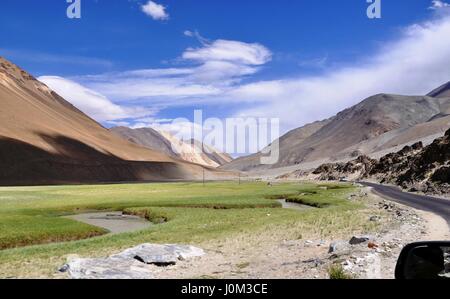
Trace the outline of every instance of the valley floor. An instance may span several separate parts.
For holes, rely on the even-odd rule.
[[[351,276],[364,277],[366,258],[390,256],[388,269],[393,267],[396,252],[404,242],[421,240],[429,229],[421,214],[411,209],[399,206],[385,208],[382,200],[352,184],[279,183],[269,186],[264,183],[246,183],[227,182],[202,184],[194,183],[121,185],[0,188],[0,245],[4,250],[0,251],[0,278],[67,278],[67,274],[59,273],[58,269],[74,254],[83,257],[103,257],[142,243],[173,243],[194,245],[205,249],[207,254],[203,257],[179,263],[175,266],[160,268],[149,265],[157,278],[327,278],[330,265],[342,265]],[[157,224],[140,231],[117,234],[109,234],[103,229],[84,224],[62,216],[85,213],[91,211],[118,211],[141,216]],[[328,252],[331,243],[341,240],[346,244],[353,235],[369,234],[377,244],[377,249],[369,249],[365,244],[335,252],[332,256]],[[313,207],[308,209],[284,209],[278,199],[287,199]],[[382,277],[391,277],[391,270],[381,269]]]
[[[338,233],[334,239],[330,236],[320,238],[315,234],[310,235],[311,239],[292,239],[282,231],[268,231],[264,233],[248,235],[243,234],[220,241],[201,245],[207,250],[207,255],[166,268],[154,267],[153,270],[157,278],[169,279],[180,278],[211,278],[260,279],[329,279],[329,270],[332,265],[341,265],[349,277],[356,278],[383,279],[393,279],[397,259],[403,246],[409,243],[428,240],[450,240],[450,233],[449,228],[445,220],[436,215],[396,204],[390,211],[382,212],[380,218],[380,227],[370,232],[371,241],[379,247],[370,250],[367,242],[357,246],[344,246],[331,253],[329,252],[330,244],[346,244],[352,235],[349,231],[347,235]],[[380,208],[384,210],[385,200],[367,190],[369,194],[358,197],[357,201],[364,201],[368,208],[365,212],[372,211],[379,214]],[[399,210],[402,216],[396,215]],[[338,234],[342,239],[337,238]]]

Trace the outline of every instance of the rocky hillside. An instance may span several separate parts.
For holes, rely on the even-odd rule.
[[[450,97],[448,97],[450,83],[446,83],[426,96],[408,96],[381,94],[373,96],[325,121],[317,122],[292,131],[280,138],[280,161],[274,165],[267,166],[259,164],[261,154],[256,154],[251,156],[238,159],[222,168],[227,169],[236,169],[244,171],[249,171],[267,168],[279,168],[317,161],[321,163],[352,159],[361,155],[375,155],[379,152],[390,150],[425,139],[429,137],[433,138],[443,133],[450,124]]]
[[[224,169],[231,170],[250,171],[260,169],[285,165],[291,165],[300,163],[303,160],[299,158],[300,156],[296,149],[303,148],[303,143],[315,133],[331,122],[331,119],[309,124],[291,131],[280,138],[280,156],[282,160],[278,164],[273,166],[263,165],[260,164],[262,154],[258,153],[248,156],[239,158],[221,167]]]
[[[215,168],[225,164],[231,162],[232,158],[227,154],[221,153],[217,150],[198,141],[192,140],[185,142],[178,139],[168,132],[159,132],[151,128],[145,128],[133,129],[125,127],[115,127],[110,129],[111,131],[127,140],[150,149],[162,152],[172,157],[184,160],[190,162],[206,166]]]
[[[415,144],[411,146],[407,146],[398,152],[385,155],[378,160],[372,159],[366,156],[361,156],[347,163],[334,163],[322,165],[311,173],[321,180],[358,179],[375,179],[382,183],[389,183],[398,185],[410,191],[419,191],[432,194],[450,194],[450,128],[445,134],[445,136],[437,139],[429,145],[424,147],[421,142]]]

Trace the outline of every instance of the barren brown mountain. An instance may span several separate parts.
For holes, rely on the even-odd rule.
[[[0,56],[0,184],[6,185],[19,184],[71,183],[88,182],[127,181],[180,179],[195,179],[201,177],[204,167],[172,158],[162,153],[145,148],[129,142],[115,135],[87,116],[25,71]],[[205,169],[209,173],[214,174],[212,169]]]
[[[131,142],[142,146],[148,148],[161,152],[167,155],[172,157],[176,157],[172,149],[172,146],[169,140],[168,140],[157,131],[151,128],[145,128],[133,129],[123,126],[110,128],[109,130],[119,136]]]
[[[280,158],[284,157],[285,160],[289,161],[290,165],[295,164],[298,158],[295,149],[302,147],[303,142],[330,122],[330,120],[316,122],[291,131],[280,138]],[[269,168],[269,165],[261,165],[260,163],[262,155],[260,152],[252,155],[239,158],[229,163],[222,166],[221,168],[231,170],[249,171],[264,168]]]
[[[368,155],[379,156],[385,151],[393,151],[397,148],[423,140],[431,142],[438,136],[443,134],[450,124],[450,97],[446,96],[449,90],[450,84],[446,84],[429,94],[435,96],[408,96],[381,94],[373,96],[325,121],[315,123],[292,131],[280,138],[280,161],[274,165],[259,165],[260,153],[239,159],[223,166],[224,169],[248,171],[272,168],[279,168],[312,162],[323,163],[340,160],[349,160],[363,154]]]

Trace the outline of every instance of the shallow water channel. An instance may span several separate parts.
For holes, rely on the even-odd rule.
[[[65,217],[66,218],[74,220],[98,227],[103,228],[107,230],[112,234],[116,234],[128,232],[132,232],[140,230],[151,227],[154,224],[142,218],[137,216],[125,215],[121,212],[104,212],[100,213],[89,213],[73,215]]]
[[[310,209],[314,209],[315,208],[307,205],[296,203],[288,202],[284,199],[279,199],[281,200],[277,200],[278,202],[282,204],[282,208],[289,209],[291,209],[303,211]]]
[[[115,234],[138,231],[153,226],[154,224],[141,217],[123,214],[122,212],[91,212],[93,213],[88,213],[66,216],[65,218],[71,219],[77,221],[108,230],[110,234]],[[284,199],[278,200],[278,202],[282,204],[282,208],[303,211],[314,208],[310,206],[301,204],[288,202]]]

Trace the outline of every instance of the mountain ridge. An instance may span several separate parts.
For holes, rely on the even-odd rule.
[[[267,166],[259,164],[260,153],[238,159],[221,167],[222,169],[248,171],[267,169],[275,169],[317,161],[329,161],[353,158],[361,154],[371,154],[383,148],[383,144],[391,142],[397,137],[401,137],[401,131],[408,131],[409,139],[402,140],[406,143],[418,141],[412,133],[414,127],[431,135],[442,133],[443,128],[450,124],[450,98],[444,97],[436,98],[428,96],[408,96],[388,94],[377,94],[366,99],[357,104],[338,113],[329,119],[319,122],[320,126],[305,138],[295,136],[295,132],[306,128],[312,124],[293,130],[284,135],[280,139],[280,160],[274,165]],[[393,148],[401,144],[392,144]],[[397,132],[398,136],[394,136],[393,132]],[[419,133],[421,138],[426,137]],[[375,144],[373,140],[379,140]],[[441,86],[439,93],[443,90]]]
[[[21,184],[40,184],[128,181],[163,180],[170,179],[200,179],[204,168],[131,143],[115,135],[75,107],[34,77],[16,65],[0,57],[0,139],[2,146],[2,169],[0,173],[0,184],[14,185]],[[216,174],[210,169],[206,169],[207,173]]]
[[[133,129],[121,126],[123,127],[114,127],[109,130],[116,134],[117,134],[123,138],[142,146],[155,150],[163,152],[171,157],[206,166],[216,168],[224,164],[232,161],[232,159],[229,155],[221,153],[217,150],[200,142],[193,139],[186,141],[181,141],[171,134],[167,132],[160,132],[152,128],[143,128]]]
[[[450,97],[450,81],[446,83],[432,91],[428,94],[427,95],[431,97],[439,98]]]

